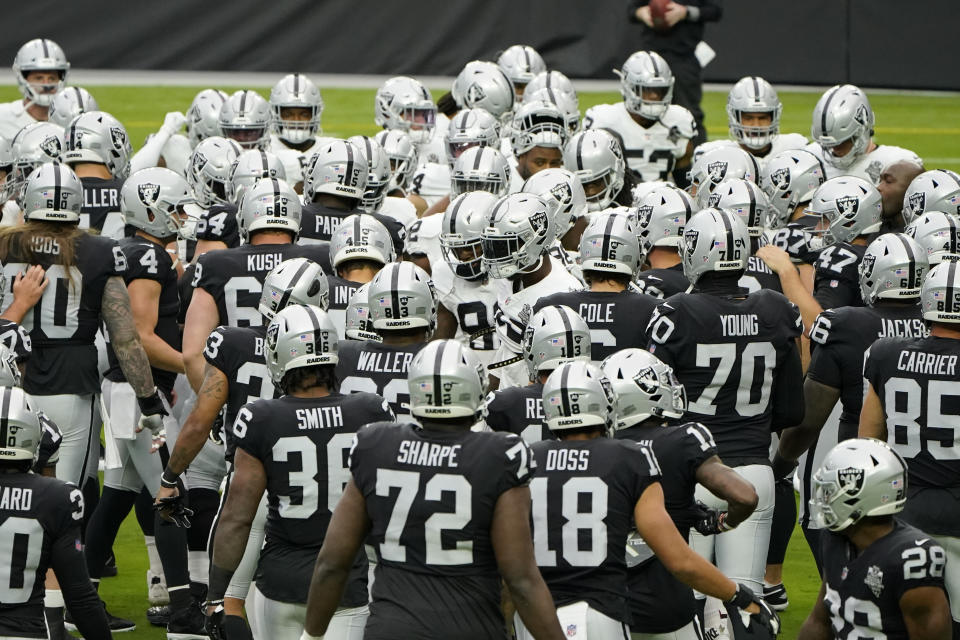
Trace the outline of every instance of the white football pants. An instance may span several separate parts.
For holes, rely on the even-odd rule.
[[[100,423],[99,400],[97,394],[61,394],[59,395],[34,395],[29,397],[34,408],[42,411],[58,426],[62,434],[62,440],[59,451],[59,459],[56,466],[56,478],[82,488],[84,481],[87,477],[97,477],[100,446]]]
[[[960,538],[940,535],[932,537],[945,549],[947,560],[944,576],[946,589],[950,603],[952,617],[954,621],[960,621]]]
[[[562,630],[567,638],[574,640],[628,640],[630,636],[628,626],[592,608],[585,602],[581,601],[557,608],[557,616]],[[517,640],[534,640],[534,636],[526,629],[518,613],[514,613],[514,620]]]
[[[704,640],[699,628],[697,619],[695,619],[687,625],[679,629],[673,631],[662,633],[631,633],[631,640]]]
[[[299,640],[304,628],[306,613],[306,605],[299,603],[288,603],[269,599],[254,585],[247,603],[247,610],[257,622],[256,627],[251,629],[256,640]],[[366,606],[351,608],[339,608],[331,619],[327,630],[324,636],[324,640],[362,640],[369,610]]]

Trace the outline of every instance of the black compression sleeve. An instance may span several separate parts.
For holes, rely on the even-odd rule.
[[[110,640],[111,636],[104,609],[88,575],[83,553],[79,546],[79,527],[67,531],[52,543],[51,552],[51,565],[58,581],[66,606],[69,610],[79,631],[88,640]]]
[[[803,389],[803,376],[799,350],[793,342],[780,370],[772,394],[772,414],[771,423],[773,430],[778,431],[801,423],[805,412]]]

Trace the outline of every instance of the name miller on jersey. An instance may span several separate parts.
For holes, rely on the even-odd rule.
[[[27,511],[31,509],[32,503],[32,495],[33,491],[31,488],[11,487],[3,487],[0,491],[0,510],[12,510]]]
[[[445,466],[454,468],[458,466],[457,455],[458,457],[462,445],[444,445],[426,442],[405,440],[400,443],[397,458],[398,463],[422,466]]]
[[[904,350],[899,353],[897,364],[898,370],[919,374],[955,377],[958,355],[944,355]]]
[[[358,357],[357,371],[370,372],[399,373],[407,373],[411,361],[415,354],[399,352],[395,353],[369,352],[361,352]]]
[[[758,319],[756,314],[747,314],[743,315],[719,315],[723,334],[726,337],[751,336],[759,334],[759,326]]]
[[[303,430],[326,429],[340,427],[344,426],[343,419],[342,407],[338,406],[333,406],[329,407],[323,406],[295,410],[298,422],[298,429]]]
[[[106,187],[102,188],[85,188],[83,192],[83,209],[110,207],[114,207],[119,210],[118,190],[114,187]]]

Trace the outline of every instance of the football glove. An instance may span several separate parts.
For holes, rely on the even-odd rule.
[[[175,134],[181,130],[186,122],[186,118],[184,114],[177,111],[169,112],[165,115],[164,122],[161,128],[163,130],[171,135]]]
[[[693,525],[697,532],[704,536],[714,535],[726,532],[736,528],[727,523],[728,512],[710,508],[703,503],[698,501],[697,505],[700,510],[700,515]]]
[[[758,624],[760,628],[769,633],[771,637],[775,637],[779,634],[780,622],[778,615],[764,600],[743,584],[738,584],[736,594],[726,602],[728,608],[735,607],[744,628],[749,630],[751,622]],[[752,604],[756,604],[759,608],[759,612],[752,614],[745,610]],[[733,610],[730,615],[734,615]]]
[[[224,445],[224,411],[220,411],[214,421],[209,432],[208,439],[214,443],[221,446]]]
[[[204,628],[211,640],[226,640],[223,624],[225,616],[224,601],[221,599],[214,601],[208,601],[205,603],[204,610],[205,615]],[[211,613],[210,607],[215,607]]]
[[[137,433],[145,429],[149,429],[153,436],[153,444],[151,448],[151,452],[158,450],[165,442],[166,435],[163,418],[169,414],[166,404],[157,389],[155,388],[152,394],[146,397],[138,397],[137,399],[141,414],[137,427]]]
[[[189,508],[185,502],[186,491],[182,481],[178,477],[176,489],[177,489],[177,495],[157,499],[154,504],[155,509],[163,519],[171,522],[178,527],[185,528],[190,528],[191,524],[190,519],[194,514],[193,510]]]

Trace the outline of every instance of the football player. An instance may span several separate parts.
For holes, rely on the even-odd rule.
[[[566,75],[556,70],[539,72],[528,84],[524,92],[524,101],[545,100],[554,104],[563,111],[568,133],[571,136],[577,132],[581,126],[578,95],[572,83]]]
[[[481,233],[497,200],[493,194],[483,191],[463,193],[454,200],[443,215],[443,230],[439,237],[445,261],[433,264],[431,276],[439,302],[435,337],[446,339],[455,338],[473,350],[484,365],[489,365],[500,344],[495,328],[494,308],[497,300],[497,289],[486,273],[482,261]]]
[[[803,135],[794,133],[781,134],[779,129],[782,106],[776,91],[772,85],[762,77],[748,76],[739,80],[729,91],[726,107],[730,136],[741,148],[755,156],[762,167],[766,160],[786,150],[803,148],[809,143]]]
[[[254,149],[267,150],[270,141],[269,130],[272,119],[270,106],[264,98],[254,91],[250,90],[240,90],[228,97],[221,107],[218,115],[219,135],[227,139],[234,140],[244,149]]]
[[[802,640],[820,640],[874,637],[946,640],[951,637],[950,609],[944,589],[944,566],[947,560],[945,550],[925,533],[893,516],[903,510],[907,499],[907,465],[903,458],[883,442],[866,438],[840,442],[827,455],[815,475],[811,508],[821,527],[828,530],[821,536],[822,584],[813,609],[801,628],[798,638]]]
[[[627,171],[621,141],[618,136],[605,129],[596,129],[578,132],[567,141],[563,151],[564,167],[575,174],[581,182],[586,198],[589,211],[599,211],[617,204],[628,206],[632,205],[633,174]]]
[[[756,614],[771,635],[776,635],[777,617],[749,589],[724,577],[718,569],[692,551],[680,535],[665,508],[659,463],[649,442],[610,438],[618,425],[617,397],[601,368],[586,362],[572,362],[560,365],[545,382],[543,390],[544,421],[559,439],[542,441],[531,446],[538,471],[531,483],[534,546],[537,562],[554,599],[559,621],[568,634],[618,638],[630,638],[627,627],[630,619],[624,547],[634,526],[653,552],[677,577],[749,614]],[[517,619],[518,639],[534,638]],[[589,536],[589,550],[584,548],[583,538]]]
[[[29,41],[20,47],[16,55],[12,66],[18,89],[23,96],[23,100],[18,100],[0,105],[0,137],[11,142],[21,129],[35,122],[46,121],[48,117],[48,110],[56,93],[65,86],[70,64],[60,46],[52,40],[37,38]]]
[[[516,169],[520,179],[526,181],[537,172],[550,168],[562,168],[564,164],[562,151],[568,136],[564,115],[557,106],[550,102],[542,101],[526,101],[519,107],[514,115],[511,131],[511,149],[516,161]]]
[[[390,158],[384,149],[376,139],[366,136],[352,136],[349,140],[355,143],[363,149],[368,162],[368,178],[365,191],[359,206],[366,212],[385,215],[398,222],[405,230],[417,220],[416,208],[410,201],[403,197],[388,195],[391,183],[392,173],[390,166]]]
[[[587,322],[590,329],[593,361],[599,362],[620,348],[643,343],[647,324],[658,302],[654,297],[628,289],[641,261],[637,232],[627,216],[602,212],[594,216],[581,238],[579,256],[583,277],[590,289],[556,293],[542,297],[534,305],[535,312],[547,306],[567,305]]]
[[[312,578],[303,640],[322,638],[336,612],[353,563],[364,539],[374,545],[378,558],[365,640],[395,639],[398,629],[413,637],[446,637],[470,640],[504,635],[500,585],[503,578],[526,627],[543,640],[563,639],[549,593],[536,567],[529,521],[531,461],[529,448],[517,435],[471,431],[481,419],[485,388],[483,367],[467,348],[452,340],[436,340],[424,348],[410,365],[408,389],[411,412],[420,424],[375,423],[359,430],[349,456],[350,478],[332,518]],[[441,543],[442,532],[458,541],[454,546]],[[462,510],[472,504],[469,515]]]
[[[772,430],[792,426],[802,418],[801,367],[797,341],[802,329],[798,309],[777,291],[761,290],[749,294],[737,285],[747,265],[750,238],[741,217],[723,210],[706,209],[687,220],[681,248],[684,273],[695,289],[690,293],[677,294],[658,306],[648,328],[649,350],[675,371],[690,399],[687,418],[705,425],[713,435],[722,459],[756,487],[759,498],[756,511],[732,533],[712,540],[695,534],[691,545],[709,559],[713,559],[724,573],[748,584],[757,594],[761,592],[774,503],[774,480],[768,460]],[[695,495],[710,508],[724,509],[724,502],[699,485]],[[707,625],[712,627],[715,608],[707,609]]]
[[[220,606],[231,578],[242,558],[254,515],[265,491],[268,499],[266,542],[261,551],[251,599],[261,637],[298,640],[302,632],[313,563],[323,540],[331,515],[350,475],[345,463],[357,430],[365,424],[394,420],[385,400],[373,393],[340,394],[335,371],[339,341],[336,328],[321,308],[291,304],[276,314],[267,329],[265,355],[271,378],[283,395],[277,399],[261,399],[242,407],[232,428],[237,445],[229,495],[219,519],[213,550],[208,608]],[[332,638],[361,638],[367,615],[367,558],[361,551],[328,634]],[[290,482],[306,471],[305,483]],[[218,613],[209,622],[219,626]]]
[[[960,277],[957,262],[942,262],[930,271],[923,283],[919,299],[923,317],[929,324],[930,337],[887,337],[874,342],[865,358],[863,378],[869,383],[860,416],[859,433],[862,437],[874,437],[887,442],[906,460],[908,502],[901,517],[903,521],[933,536],[946,551],[948,565],[944,576],[951,601],[954,632],[960,631],[960,526],[956,510],[951,508],[960,485],[960,467],[951,454],[960,443],[960,437],[952,427],[958,421],[955,401],[958,372],[956,366],[960,352],[960,299],[957,294]]]
[[[565,269],[561,263],[550,257],[549,250],[555,239],[555,231],[551,218],[552,205],[548,205],[544,199],[532,194],[518,193],[501,198],[494,207],[487,224],[481,231],[482,263],[490,277],[497,282],[498,290],[495,316],[501,345],[491,367],[491,388],[526,385],[529,379],[528,372],[517,356],[521,353],[521,341],[525,327],[532,313],[532,307],[542,296],[561,291],[574,291],[582,288],[580,282]]]
[[[691,113],[683,107],[671,104],[674,78],[667,62],[656,52],[639,51],[632,54],[617,73],[620,78],[621,103],[598,105],[587,110],[584,117],[584,129],[606,128],[616,132],[622,140],[628,167],[641,181],[670,180],[682,186],[687,184],[686,174],[692,157],[693,141],[697,134],[697,125]]]
[[[346,342],[341,345],[337,373],[342,393],[363,392],[376,393],[386,399],[396,416],[410,416],[409,402],[406,387],[407,371],[413,358],[427,343],[436,326],[437,305],[434,291],[427,274],[411,262],[389,263],[381,269],[370,283],[368,291],[369,313],[375,331],[380,334],[382,341]]]
[[[522,99],[526,86],[538,74],[546,72],[547,68],[541,55],[531,46],[517,44],[508,47],[499,54],[496,63],[510,80],[513,85],[517,100]]]
[[[873,140],[875,117],[866,94],[853,84],[836,85],[825,91],[815,106],[812,117],[811,136],[813,142],[806,148],[824,160],[828,179],[844,175],[860,177],[874,185],[878,184],[882,171],[902,160],[907,160],[922,167],[922,161],[914,152],[899,147],[876,144]]]
[[[638,236],[644,268],[638,275],[634,284],[640,291],[655,298],[666,299],[677,293],[686,292],[691,286],[684,274],[680,253],[681,236],[687,220],[692,214],[693,204],[692,198],[684,191],[672,185],[664,184],[650,191],[636,203]]]
[[[883,168],[876,186],[882,197],[882,224],[880,229],[882,233],[903,231],[905,223],[902,213],[903,201],[908,187],[917,176],[925,171],[922,163],[917,162],[918,158],[904,158]]]
[[[717,185],[726,180],[737,178],[753,182],[757,182],[760,178],[760,168],[755,158],[749,153],[735,146],[726,145],[712,149],[694,159],[690,172],[690,183],[687,191],[694,197],[699,208],[705,208],[709,206],[710,198]]]
[[[928,211],[940,211],[953,215],[960,215],[960,177],[955,172],[947,170],[931,170],[918,175],[912,180],[903,196],[902,210],[905,223],[909,224],[924,213]]]
[[[551,254],[562,262],[579,249],[580,238],[588,222],[588,208],[583,187],[576,175],[565,168],[550,168],[537,172],[522,185],[521,192],[536,194],[550,204],[555,203],[555,211],[552,215],[556,238]]]
[[[84,88],[75,86],[65,87],[53,95],[48,111],[47,121],[65,129],[74,118],[84,112],[99,110],[98,104],[94,97]]]
[[[546,306],[533,315],[524,332],[522,343],[522,356],[528,370],[530,382],[525,386],[514,386],[500,389],[490,394],[487,399],[487,424],[493,431],[506,431],[520,435],[528,444],[555,437],[545,426],[542,399],[543,385],[550,373],[562,363],[578,360],[590,361],[592,356],[590,331],[587,322],[568,306]]]
[[[269,149],[281,158],[288,181],[293,185],[298,194],[303,192],[304,172],[312,155],[320,150],[321,146],[331,139],[321,137],[321,120],[324,104],[320,91],[308,77],[299,73],[293,73],[285,76],[272,87],[268,104],[272,112],[271,133],[269,143]]]

